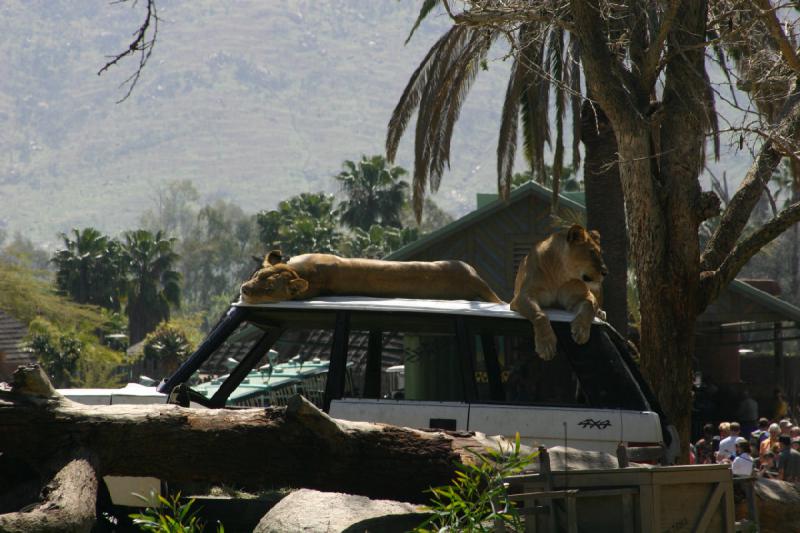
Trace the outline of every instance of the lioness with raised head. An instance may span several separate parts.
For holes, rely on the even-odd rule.
[[[274,250],[267,255],[260,270],[241,286],[241,301],[249,304],[307,299],[323,295],[351,295],[412,298],[484,300],[488,302],[503,303],[471,265],[459,261],[390,261],[367,259],[349,259],[327,254],[306,254],[294,257],[285,263],[280,251]]]
[[[600,312],[601,298],[601,283],[607,272],[601,253],[599,232],[593,231],[589,232],[578,224],[567,229],[559,231],[535,245],[522,262],[516,275],[514,295],[510,307],[530,320],[534,329],[536,352],[545,360],[553,359],[556,352],[556,337],[548,318],[541,307],[557,306],[577,314],[571,324],[572,337],[579,345],[588,342],[592,320]]]

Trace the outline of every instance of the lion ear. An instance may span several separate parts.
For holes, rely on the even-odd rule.
[[[567,242],[571,243],[576,242],[583,242],[586,238],[586,231],[581,225],[575,224],[569,228],[567,235]]]
[[[596,243],[600,244],[601,240],[599,231],[595,230],[591,230],[589,233],[592,238]]]
[[[304,292],[308,289],[308,285],[309,285],[307,281],[301,278],[297,278],[290,281],[289,284],[289,288],[292,295],[296,295]]]
[[[271,265],[275,265],[279,263],[283,262],[282,253],[280,250],[272,250],[265,258],[263,264],[264,267],[267,267]]]

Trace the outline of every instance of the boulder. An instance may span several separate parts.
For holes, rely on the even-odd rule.
[[[761,531],[765,533],[800,533],[800,492],[796,483],[790,483],[774,479],[759,478],[755,481],[754,488]]]
[[[407,503],[388,500],[371,499],[367,497],[341,493],[323,492],[307,489],[300,489],[285,497],[263,517],[254,531],[258,533],[290,533],[295,532],[318,533],[331,533],[338,532],[357,533],[372,532],[401,533],[411,530],[429,517],[422,507]]]

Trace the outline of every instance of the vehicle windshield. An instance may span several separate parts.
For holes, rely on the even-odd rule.
[[[536,355],[532,328],[526,320],[419,313],[271,309],[267,306],[249,309],[246,320],[201,367],[192,389],[218,406],[252,406],[283,405],[293,395],[299,392],[323,409],[335,398],[365,398],[390,401],[437,401],[546,405],[647,410],[647,402],[603,325],[594,325],[588,344],[578,345],[571,340],[569,322],[552,322],[558,339],[557,356],[546,362]]]

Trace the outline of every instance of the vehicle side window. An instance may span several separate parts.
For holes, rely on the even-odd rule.
[[[464,401],[464,391],[459,350],[451,319],[436,317],[406,317],[394,315],[391,319],[386,315],[377,320],[375,316],[354,313],[351,318],[351,325],[348,349],[348,364],[354,387],[345,396],[392,400],[441,401]]]
[[[643,395],[631,373],[624,362],[618,350],[602,326],[593,326],[589,341],[581,346],[572,340],[569,323],[553,323],[554,328],[560,348],[566,353],[574,372],[577,375],[591,407],[639,410],[644,410],[648,408]]]
[[[544,361],[535,353],[533,336],[529,333],[508,331],[501,335],[495,335],[486,330],[481,334],[473,335],[475,358],[475,376],[478,402],[503,402],[515,404],[558,405],[586,405],[586,399],[566,357],[560,350],[551,361]]]

